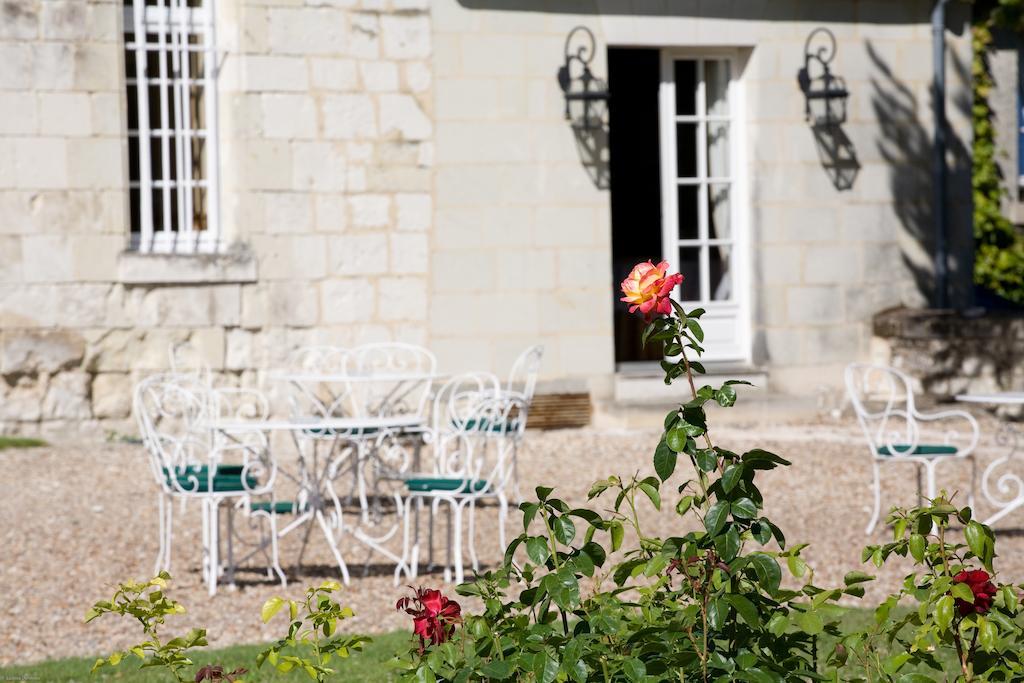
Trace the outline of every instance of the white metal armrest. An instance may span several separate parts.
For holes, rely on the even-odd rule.
[[[964,449],[959,449],[955,457],[965,457],[971,453],[976,447],[980,439],[980,429],[976,418],[968,412],[961,410],[947,410],[928,413],[924,413],[914,410],[914,418],[923,421],[937,421],[951,419],[961,419],[966,421],[970,425],[971,431],[971,438],[969,443]],[[947,431],[946,436],[947,444],[951,437],[957,435],[956,431],[951,432]]]

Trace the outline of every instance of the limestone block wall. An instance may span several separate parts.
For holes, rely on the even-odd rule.
[[[121,0],[4,0],[0,5],[0,429],[57,431],[106,424],[129,433],[130,387],[139,375],[167,367],[169,345],[189,341],[224,382],[255,383],[258,369],[278,364],[289,350],[306,343],[352,344],[386,338],[426,343],[429,249],[433,207],[432,48],[428,0],[368,0],[330,3],[296,0],[242,0],[218,3],[221,221],[227,249],[222,257],[156,257],[125,253],[129,224]]]
[[[751,247],[753,364],[767,370],[770,389],[805,394],[822,384],[839,385],[844,364],[868,356],[871,314],[892,305],[922,306],[931,287],[931,42],[929,1],[869,2],[694,3],[649,1],[505,3],[494,0],[438,0],[433,7],[437,115],[437,180],[431,339],[451,357],[472,364],[495,363],[528,335],[538,335],[550,345],[544,368],[552,377],[584,376],[599,396],[614,369],[611,332],[612,288],[609,192],[594,187],[576,148],[556,79],[568,32],[580,24],[592,30],[599,43],[593,73],[604,78],[607,46],[736,49],[742,56],[747,196],[744,201]],[[951,172],[948,197],[955,282],[970,278],[969,145],[969,40],[966,9],[950,6],[948,63]],[[804,99],[796,81],[808,35],[821,25],[834,32],[839,49],[831,68],[850,88],[849,115],[841,129],[822,139],[804,120]],[[494,318],[457,318],[451,311],[493,306]],[[852,165],[834,162],[829,148],[856,159]]]

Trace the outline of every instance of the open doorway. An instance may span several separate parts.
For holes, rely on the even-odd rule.
[[[637,262],[653,259],[656,263],[662,252],[662,235],[659,120],[660,54],[659,49],[608,48],[609,89],[612,95],[609,101],[609,147],[613,277],[618,283]],[[614,309],[615,363],[661,360],[663,356],[660,344],[652,344],[645,348],[640,343],[643,320],[639,316],[629,314],[626,306],[617,300],[621,296],[617,294]]]

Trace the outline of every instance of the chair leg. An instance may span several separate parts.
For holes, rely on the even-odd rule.
[[[226,522],[226,564],[225,579],[228,586],[235,587],[235,567],[233,547],[234,519],[234,506],[229,504],[227,507]]]
[[[464,572],[462,560],[462,535],[461,524],[463,511],[461,503],[453,499],[451,508],[453,524],[451,530],[453,533],[452,563],[454,568],[454,578],[456,584],[461,584],[464,579]]]
[[[156,576],[163,569],[166,547],[166,496],[161,492],[158,496],[158,523],[159,545],[154,568],[153,575]]]
[[[475,500],[470,500],[468,507],[468,515],[467,546],[473,571],[479,572],[479,564],[475,546]]]
[[[287,579],[280,564],[276,513],[272,509],[271,511],[269,524],[270,528],[271,568],[277,575],[281,582],[282,587],[287,587]]]
[[[937,488],[935,472],[935,468],[938,460],[925,460],[926,484],[927,497],[929,501],[934,499],[937,495]]]
[[[219,518],[218,501],[214,499],[205,499],[203,503],[206,514],[206,520],[208,544],[208,552],[207,573],[208,593],[211,597],[216,595],[219,570]]]
[[[970,507],[973,513],[975,506],[975,493],[977,474],[977,461],[973,454],[968,456],[971,467],[971,481],[968,493],[968,507]]]
[[[878,521],[880,513],[880,479],[879,466],[877,462],[872,462],[873,472],[873,507],[871,516],[865,531],[866,535],[870,535],[874,529]]]
[[[414,578],[413,573],[410,567],[413,554],[411,542],[410,523],[411,525],[413,497],[409,496],[403,504],[404,510],[404,515],[402,553],[401,558],[395,569],[394,576],[394,585],[399,585],[401,574],[403,569],[409,579]]]
[[[166,502],[165,533],[163,567],[164,571],[171,572],[173,532],[173,499],[167,498]]]
[[[924,505],[922,482],[922,465],[919,463],[915,463],[917,499],[917,505],[920,506]]]
[[[499,506],[499,526],[498,530],[499,546],[499,554],[503,557],[506,547],[506,531],[505,526],[507,521],[508,511],[508,500],[502,491],[498,498]]]

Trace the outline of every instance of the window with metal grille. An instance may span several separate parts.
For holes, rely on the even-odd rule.
[[[220,245],[217,186],[217,132],[214,0],[124,0],[125,53],[128,123],[131,235],[131,248],[143,252],[174,253],[214,252]]]

